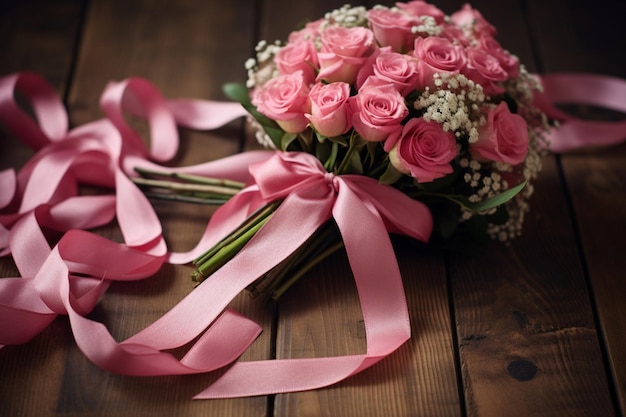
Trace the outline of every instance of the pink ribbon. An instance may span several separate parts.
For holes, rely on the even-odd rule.
[[[177,125],[198,129],[212,129],[246,114],[239,104],[189,100],[167,100],[146,80],[135,78],[107,85],[100,102],[106,118],[68,131],[67,115],[54,89],[34,73],[20,73],[0,79],[0,118],[10,131],[38,151],[17,174],[11,168],[0,172],[0,255],[11,254],[22,277],[0,279],[0,345],[25,343],[49,324],[58,314],[68,314],[77,345],[96,365],[113,372],[134,375],[165,375],[207,372],[232,363],[254,341],[261,329],[257,324],[227,308],[228,303],[248,285],[289,256],[331,217],[341,232],[361,303],[366,330],[367,350],[362,354],[337,357],[237,362],[225,374],[195,398],[223,398],[297,391],[327,386],[367,368],[394,351],[411,336],[402,282],[388,234],[401,233],[426,242],[433,226],[430,213],[424,205],[391,188],[363,176],[337,176],[327,173],[313,155],[295,153],[251,152],[174,170],[242,181],[251,184],[214,213],[196,247],[187,253],[167,253],[159,221],[147,199],[128,178],[136,166],[166,169],[149,160],[166,161],[178,151]],[[102,324],[85,318],[113,280],[131,280],[149,277],[165,262],[186,263],[236,227],[251,212],[266,202],[283,199],[281,206],[242,251],[160,319],[129,339],[117,343]],[[552,135],[552,149],[558,152],[585,145],[608,145],[624,140],[624,123],[581,122],[557,110],[554,103],[581,100],[625,112],[626,82],[595,76],[544,76],[545,94],[537,96],[537,103],[552,116],[564,121],[561,131],[569,136]],[[119,244],[83,230],[106,224],[116,217],[125,241]],[[126,111],[148,119],[151,134],[149,148],[124,119]],[[79,195],[79,187],[85,183],[112,190],[111,194],[91,196]],[[13,97],[18,91],[29,100],[37,122],[20,109]],[[198,339],[180,361],[164,351],[187,344]],[[51,248],[43,230],[51,229],[63,234],[56,245]]]
[[[590,74],[553,74],[539,77],[544,91],[535,95],[535,104],[545,112],[547,116],[560,122],[559,128],[551,131],[549,137],[549,147],[552,152],[561,153],[587,147],[593,147],[614,145],[623,142],[626,138],[626,120],[612,122],[602,121],[584,120],[564,112],[558,108],[558,104],[585,104],[616,111],[626,115],[626,82],[621,79],[606,76]]]

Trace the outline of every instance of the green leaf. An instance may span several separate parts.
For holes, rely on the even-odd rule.
[[[343,147],[347,147],[349,143],[347,139],[343,136],[335,136],[333,137],[326,137],[329,141],[337,144]]]
[[[379,180],[380,183],[389,185],[394,183],[400,179],[404,174],[399,171],[390,163],[389,163],[386,170],[381,176]]]
[[[330,143],[330,149],[328,145],[323,148],[328,149],[329,149],[327,159],[325,159],[324,166],[325,169],[330,172],[334,169],[338,153],[338,150],[339,146],[336,142],[325,142],[325,144],[329,144]]]
[[[471,211],[478,212],[488,210],[499,206],[505,203],[511,199],[520,192],[526,185],[528,181],[524,181],[516,186],[497,195],[489,199],[476,203],[468,203],[467,206]]]
[[[266,126],[263,126],[264,131],[266,132],[272,141],[274,145],[277,149],[281,149],[281,144],[283,136],[285,133],[282,129],[278,128],[274,128]]]
[[[369,166],[370,170],[373,167],[376,160],[377,151],[379,150],[380,143],[378,142],[367,142],[366,146],[367,148],[367,154],[369,162]]]
[[[227,83],[223,85],[222,89],[225,95],[229,98],[242,104],[251,104],[249,96],[249,92],[246,86],[240,83]]]
[[[290,144],[297,138],[297,134],[293,133],[284,133],[281,135],[280,148],[281,150],[286,151]]]
[[[351,154],[351,155],[349,163],[349,172],[355,174],[363,174],[363,168],[361,158],[359,153],[355,152]]]

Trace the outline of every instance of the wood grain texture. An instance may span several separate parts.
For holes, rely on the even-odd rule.
[[[523,237],[506,247],[493,243],[480,255],[448,253],[400,239],[393,239],[406,290],[413,337],[395,353],[364,372],[331,387],[311,392],[234,400],[190,401],[192,396],[220,376],[221,371],[199,376],[140,378],[110,374],[89,363],[76,346],[66,317],[60,317],[28,344],[0,348],[0,416],[222,416],[623,416],[626,393],[626,347],[623,299],[626,289],[624,282],[625,146],[617,147],[546,158],[541,180],[537,183]],[[152,81],[168,98],[191,97],[222,100],[221,85],[229,81],[245,82],[244,64],[259,39],[283,39],[299,24],[343,5],[344,1],[237,0],[229,2],[198,0],[96,0],[84,1],[0,0],[0,75],[19,70],[34,70],[45,76],[67,101],[73,126],[103,117],[97,102],[106,82],[138,75]],[[590,71],[626,77],[625,55],[617,53],[623,27],[619,1],[603,0],[591,6],[580,0],[523,0],[500,2],[477,0],[471,3],[498,28],[501,45],[518,55],[531,71]],[[264,326],[265,332],[241,359],[245,360],[363,353],[365,349],[363,322],[353,279],[344,253],[338,253],[315,268],[275,305],[241,295],[231,305]],[[151,323],[192,290],[189,267],[168,265],[148,280],[113,285],[90,316],[106,324],[116,339],[122,340]],[[188,165],[259,147],[241,120],[212,132],[181,131],[181,149],[171,165]],[[190,249],[199,237],[213,208],[155,201],[168,245],[177,252]],[[0,168],[19,168],[33,152],[0,128]],[[458,0],[432,2],[448,14],[458,9],[465,2]],[[1,258],[0,277],[18,275],[10,258]],[[95,231],[111,239],[122,240],[115,223]],[[133,126],[147,136],[146,123],[132,119]]]
[[[626,311],[623,300],[626,289],[623,272],[626,268],[626,258],[622,255],[625,244],[626,216],[624,208],[626,204],[626,146],[621,145],[605,149],[591,149],[564,155],[559,158],[578,234],[590,285],[592,289],[600,327],[612,366],[610,372],[617,389],[616,395],[622,414],[626,412],[626,326],[625,321],[615,318],[622,317]],[[568,2],[568,7],[564,10],[557,1],[531,3],[529,9],[542,70],[547,73],[563,71],[604,74],[624,78],[626,74],[626,56],[621,52],[623,37],[623,3],[612,1],[603,1],[590,9],[587,2],[579,1]],[[626,120],[626,115],[578,106],[574,112],[584,118],[603,120]],[[557,19],[566,19],[570,23],[557,30],[549,23]],[[599,18],[603,24],[594,24]]]
[[[442,268],[442,254],[404,241],[402,245],[395,245],[403,276],[411,320],[413,337],[395,353],[369,369],[329,388],[308,392],[280,395],[276,397],[275,415],[355,416],[372,415],[399,416],[452,416],[460,414],[447,293],[445,272]],[[345,253],[340,253],[328,259],[290,290],[279,302],[279,318],[277,340],[277,358],[336,356],[365,353],[365,336],[361,312],[351,272],[345,258]]]
[[[0,74],[5,75],[20,71],[35,71],[43,76],[64,96],[66,92],[74,58],[74,47],[79,38],[79,33],[83,3],[79,0],[61,0],[54,6],[45,1],[26,1],[6,0],[1,2],[0,23]],[[20,141],[5,132],[4,126],[0,125],[0,169],[22,166],[33,152]]]
[[[595,306],[588,296],[583,268],[579,261],[576,237],[571,231],[571,220],[555,157],[546,157],[544,170],[536,186],[536,194],[531,201],[532,211],[525,224],[524,236],[507,248],[491,246],[478,260],[450,255],[449,272],[452,280],[461,364],[463,372],[467,412],[471,416],[529,415],[580,416],[609,416],[615,413],[610,386],[603,364],[599,338],[594,319]],[[477,1],[472,4],[480,10],[492,11],[496,16],[508,16],[508,25],[493,24],[508,29],[502,45],[527,43],[523,49],[527,55],[536,36],[527,32],[523,19],[528,12],[525,2],[501,4],[499,12]],[[551,26],[553,31],[561,31],[560,24],[570,25],[565,15],[551,21],[538,23],[531,14],[528,18],[532,25]],[[541,63],[529,61],[529,69],[540,69]],[[556,13],[557,2],[540,2],[544,7],[550,3]],[[564,48],[553,45],[562,55]]]
[[[531,201],[533,209],[524,230],[524,235],[507,247],[491,244],[479,258],[451,256],[449,271],[453,285],[454,303],[468,414],[472,416],[521,416],[534,415],[557,416],[610,416],[615,414],[613,407],[584,276],[577,255],[576,243],[570,227],[570,220],[563,209],[566,205],[560,186],[554,162],[548,159],[541,179],[536,186],[536,192]]]

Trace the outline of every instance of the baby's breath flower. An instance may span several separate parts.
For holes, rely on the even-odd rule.
[[[437,24],[435,19],[431,16],[421,16],[420,19],[422,22],[422,24],[415,26],[411,28],[412,33],[417,34],[425,34],[431,36],[439,36],[443,32],[443,28]]]
[[[267,149],[276,149],[276,147],[271,139],[263,129],[261,125],[257,120],[250,116],[246,119],[252,129],[253,129],[257,142],[262,146]]]
[[[249,58],[244,65],[248,75],[246,86],[251,89],[255,87],[264,85],[270,79],[278,75],[278,71],[274,62],[274,57],[282,47],[279,41],[271,44],[264,40],[262,40],[255,46],[256,58]]]
[[[486,123],[485,117],[480,111],[480,107],[486,99],[481,86],[474,83],[461,74],[443,74],[435,73],[433,77],[434,90],[427,87],[413,104],[415,109],[423,111],[422,117],[427,121],[439,122],[445,131],[453,131],[457,137],[467,137],[471,144],[478,139],[478,128]]]
[[[324,18],[324,22],[322,22],[321,29],[322,30],[329,26],[339,26],[348,28],[355,27],[366,27],[368,22],[367,19],[367,9],[362,6],[353,7],[347,4],[339,8],[325,14]]]

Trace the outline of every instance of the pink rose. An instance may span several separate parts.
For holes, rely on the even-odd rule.
[[[361,27],[348,28],[332,26],[322,32],[321,38],[322,46],[321,50],[318,54],[320,66],[320,71],[316,79],[316,81],[353,83],[360,68],[364,65],[368,58],[373,52],[375,48],[374,36],[371,30]]]
[[[510,112],[505,102],[502,102],[488,114],[488,118],[487,125],[479,131],[479,137],[477,142],[471,145],[470,150],[472,154],[482,159],[505,162],[511,165],[516,165],[524,161],[527,154],[529,141],[527,123],[521,116]]]
[[[451,132],[445,132],[440,125],[434,122],[427,122],[422,118],[412,118],[404,126],[398,139],[389,152],[390,161],[395,168],[402,172],[411,176],[421,183],[430,182],[453,172],[450,162],[456,157],[458,152],[455,137]]]
[[[288,74],[302,70],[306,84],[311,84],[315,78],[315,69],[318,65],[317,51],[312,41],[301,39],[294,42],[289,43],[284,47],[279,50],[274,59],[278,69],[281,74]]]
[[[510,77],[517,77],[519,74],[519,70],[520,64],[518,58],[514,56],[507,51],[503,49],[497,40],[491,36],[487,35],[482,35],[479,40],[479,48],[485,51],[490,55],[496,58],[502,67]]]
[[[412,48],[413,42],[417,35],[412,32],[412,28],[421,23],[414,17],[400,10],[394,10],[386,8],[373,8],[368,13],[368,17],[369,23],[374,35],[380,46],[390,46],[396,52],[402,53]]]
[[[437,7],[422,0],[416,0],[405,3],[399,2],[395,5],[400,9],[411,15],[416,17],[429,16],[434,18],[437,24],[440,24],[444,22],[445,16],[444,12],[437,8]]]
[[[252,98],[252,103],[256,106],[258,111],[271,119],[275,120],[284,131],[291,133],[296,133],[304,131],[307,127],[308,121],[304,114],[309,112],[309,107],[308,94],[310,89],[304,81],[304,77],[302,71],[296,71],[295,73],[280,75],[271,79],[262,87],[254,91]]]
[[[451,19],[452,23],[462,28],[473,32],[475,36],[486,35],[495,36],[497,31],[494,26],[487,21],[478,10],[472,8],[469,4],[465,4],[463,8],[451,15]]]
[[[351,97],[349,101],[350,107],[353,114],[352,123],[355,130],[367,141],[376,142],[384,141],[391,134],[400,130],[402,120],[409,114],[403,97],[393,86],[385,82],[382,82],[373,77],[369,77],[359,90],[356,96]]]
[[[465,47],[469,46],[473,40],[467,37],[463,30],[459,27],[451,23],[447,23],[443,25],[442,24],[443,30],[440,36],[449,40],[452,42],[459,44]]]
[[[414,55],[419,58],[419,73],[420,81],[418,87],[422,88],[427,86],[434,87],[433,80],[434,73],[458,73],[466,66],[467,60],[463,46],[453,44],[451,41],[445,38],[435,36],[426,38],[416,38],[415,45]]]
[[[463,73],[471,80],[482,85],[486,95],[494,95],[502,93],[505,89],[497,83],[507,80],[508,74],[502,67],[497,58],[491,55],[482,49],[476,48],[468,48],[466,52],[468,59],[468,65]]]
[[[378,80],[386,82],[391,84],[399,91],[401,95],[406,96],[417,88],[418,80],[418,61],[416,57],[409,55],[393,52],[390,47],[385,47],[378,50],[368,61],[358,74],[357,79],[357,87],[361,86],[369,76],[375,76]]]
[[[350,85],[342,82],[328,84],[318,83],[314,85],[309,94],[311,102],[311,114],[306,115],[314,129],[322,135],[328,137],[338,136],[348,131],[351,127],[351,119],[347,103],[350,95]]]

